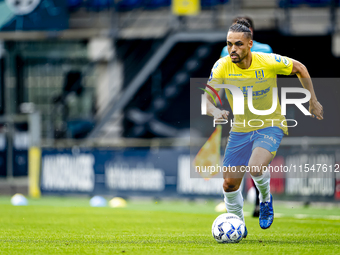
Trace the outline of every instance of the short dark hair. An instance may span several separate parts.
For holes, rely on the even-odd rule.
[[[250,28],[251,27],[247,20],[243,18],[239,19],[238,19],[234,24],[230,26],[229,31],[232,32],[243,32],[247,38],[252,39],[252,34]]]
[[[254,25],[253,21],[250,17],[246,16],[238,16],[237,18],[236,16],[233,20],[233,23],[235,23],[239,20],[244,19],[250,24],[250,28],[254,30]]]

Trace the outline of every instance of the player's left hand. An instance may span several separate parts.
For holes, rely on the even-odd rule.
[[[309,110],[310,113],[312,114],[311,117],[315,118],[315,116],[318,120],[322,120],[323,118],[323,108],[321,104],[317,101],[310,101]]]

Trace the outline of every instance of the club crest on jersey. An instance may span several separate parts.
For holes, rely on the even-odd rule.
[[[264,71],[262,70],[256,70],[255,73],[256,77],[258,80],[262,80],[264,77]]]

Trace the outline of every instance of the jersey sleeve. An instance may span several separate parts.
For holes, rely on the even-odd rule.
[[[209,77],[208,82],[207,84],[211,86],[217,91],[221,90],[219,89],[221,88],[216,88],[215,85],[224,84],[224,79],[225,77],[223,67],[223,62],[220,60],[218,60],[214,65],[212,69]]]
[[[274,69],[276,74],[286,75],[290,75],[292,71],[293,67],[293,60],[287,57],[281,56],[277,54],[271,54],[272,59],[273,61]]]

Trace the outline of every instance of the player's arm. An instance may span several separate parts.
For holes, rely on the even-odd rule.
[[[205,96],[207,100],[207,115],[215,117],[213,118],[216,119],[228,119],[229,112],[225,110],[220,110],[219,108],[215,107],[213,100],[210,95],[206,92],[205,91]],[[213,96],[215,100],[218,100],[216,95],[215,94],[210,88],[206,87],[206,90]]]
[[[210,85],[205,88],[207,92],[205,92],[205,94],[207,105],[206,104],[207,110],[207,115],[212,116],[216,119],[227,119],[229,114],[229,112],[225,110],[221,110],[214,105],[214,98],[216,102],[217,95],[219,93],[223,93],[224,90],[222,89],[215,88],[215,85],[222,84],[225,76],[224,71],[224,63],[223,59],[219,59],[214,65],[211,71],[208,82],[207,84]],[[216,90],[216,91],[213,91],[209,86]],[[217,91],[217,94],[214,93]]]
[[[293,63],[293,66],[291,74],[296,74],[300,81],[303,87],[308,90],[311,94],[311,98],[309,102],[309,112],[313,115],[310,115],[314,118],[315,117],[319,120],[323,120],[323,108],[321,104],[318,101],[313,87],[312,80],[309,74],[307,69],[303,64],[296,60],[292,59]]]

